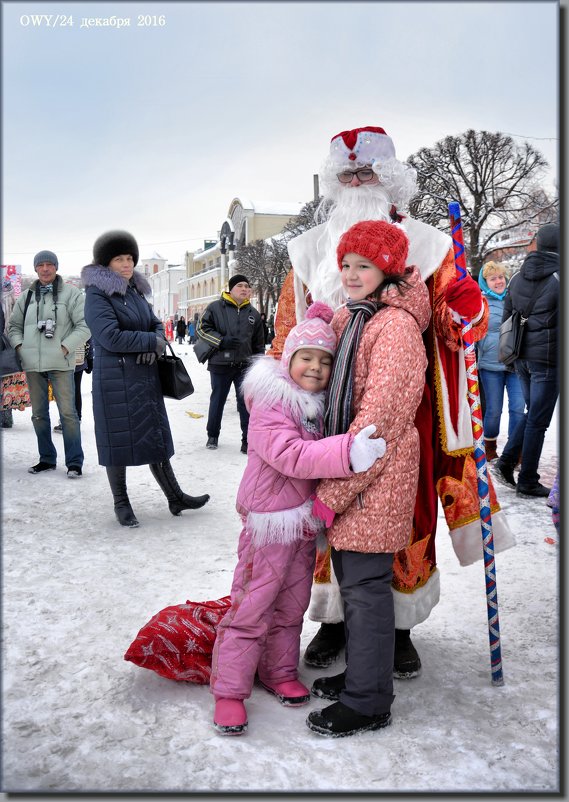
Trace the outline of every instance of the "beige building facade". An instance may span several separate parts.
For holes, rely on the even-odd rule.
[[[219,297],[223,289],[227,289],[228,278],[236,272],[233,262],[240,246],[259,239],[265,239],[278,234],[289,220],[298,215],[303,205],[303,202],[255,202],[242,197],[236,197],[230,203],[227,215],[220,228],[217,241],[205,243],[203,249],[193,252],[185,252],[185,277],[179,283],[180,287],[178,307],[178,316],[184,316],[187,321],[200,316],[208,305]],[[255,306],[255,298],[251,300]]]

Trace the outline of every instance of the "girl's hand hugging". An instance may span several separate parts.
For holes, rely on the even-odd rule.
[[[384,438],[370,439],[371,435],[376,431],[376,426],[371,424],[360,431],[354,438],[350,450],[350,463],[354,473],[365,472],[372,466],[377,459],[384,456],[386,449],[386,444]]]

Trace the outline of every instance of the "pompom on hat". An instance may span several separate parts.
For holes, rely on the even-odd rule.
[[[98,237],[93,246],[93,257],[94,263],[104,266],[108,266],[111,260],[117,256],[125,254],[130,254],[133,258],[135,267],[139,258],[139,251],[137,243],[135,239],[129,232],[122,230],[113,230],[105,233]]]
[[[370,261],[387,276],[402,275],[406,272],[406,262],[409,244],[407,236],[403,228],[397,224],[371,220],[357,223],[344,233],[339,242],[337,250],[338,268],[342,270],[342,260],[347,253],[354,253]]]
[[[338,168],[355,167],[366,165],[380,164],[395,157],[395,149],[392,140],[381,127],[367,126],[344,131],[332,137],[330,145],[330,157],[332,161]]]
[[[330,325],[333,315],[333,310],[326,304],[318,301],[310,305],[307,310],[305,319],[290,330],[284,344],[281,360],[281,364],[287,373],[292,357],[299,349],[308,348],[322,350],[334,356],[336,351],[337,339],[335,332]]]

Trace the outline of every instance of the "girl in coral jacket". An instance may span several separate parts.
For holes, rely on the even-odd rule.
[[[369,469],[386,450],[382,438],[370,439],[375,426],[322,439],[324,400],[336,346],[336,335],[329,324],[334,312],[323,303],[312,304],[305,320],[289,332],[280,362],[264,355],[256,360],[243,380],[243,393],[250,415],[248,434],[248,462],[238,491],[236,508],[244,522],[238,545],[238,559],[231,590],[231,607],[219,625],[213,655],[210,687],[215,699],[214,728],[222,734],[240,734],[247,729],[247,713],[243,701],[250,696],[256,673],[263,687],[287,707],[308,703],[311,693],[297,678],[303,616],[309,603],[316,548],[316,537],[323,524],[312,516],[313,495],[319,478],[348,477]]]
[[[350,228],[340,239],[337,254],[342,283],[350,300],[335,313],[331,326],[340,338],[328,391],[324,430],[327,435],[342,435],[374,424],[378,436],[387,442],[386,455],[368,470],[353,477],[320,481],[312,512],[326,523],[334,568],[343,602],[346,637],[346,671],[340,675],[317,679],[312,688],[312,694],[335,703],[308,716],[307,726],[320,735],[339,737],[384,727],[391,722],[395,628],[393,595],[391,587],[394,554],[407,545],[411,530],[419,469],[419,435],[415,425],[415,415],[423,393],[427,360],[422,336],[431,316],[428,291],[416,267],[405,267],[409,239],[401,226],[387,222],[363,221]]]

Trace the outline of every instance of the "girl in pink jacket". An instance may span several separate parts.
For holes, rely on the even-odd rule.
[[[335,703],[308,716],[307,726],[320,735],[338,737],[381,728],[390,723],[393,697],[393,665],[395,632],[393,595],[391,587],[394,553],[405,547],[411,531],[419,468],[419,435],[413,421],[423,394],[427,359],[422,337],[431,315],[428,291],[416,267],[405,268],[409,242],[402,226],[378,221],[363,221],[350,228],[340,239],[337,253],[342,282],[350,301],[334,315],[332,326],[340,338],[328,391],[325,419],[325,435],[356,431],[373,424],[388,446],[384,457],[358,476],[320,481],[312,511],[327,524],[333,566],[343,600],[346,637],[346,672],[314,681],[312,692],[316,696],[331,700]]]
[[[238,546],[238,559],[231,590],[231,607],[219,625],[214,647],[210,687],[215,699],[214,728],[222,734],[239,734],[247,729],[247,715],[243,700],[250,696],[256,674],[264,687],[285,706],[297,706],[309,702],[310,692],[297,678],[302,621],[309,602],[315,558],[315,538],[323,523],[312,515],[313,495],[319,478],[352,477],[359,471],[365,471],[386,451],[383,439],[369,439],[376,427],[321,439],[324,400],[337,340],[330,325],[332,310],[323,303],[312,304],[306,319],[289,332],[280,361],[262,355],[250,368],[243,382],[243,392],[250,415],[248,434],[248,461],[237,495],[237,509],[244,523]]]

